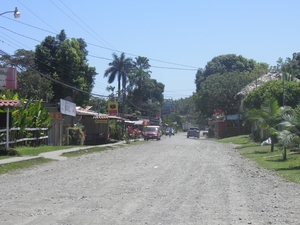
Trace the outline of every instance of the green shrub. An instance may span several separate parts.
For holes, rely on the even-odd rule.
[[[69,145],[82,145],[84,144],[85,136],[85,135],[81,127],[70,127],[69,129],[68,127],[69,135]]]

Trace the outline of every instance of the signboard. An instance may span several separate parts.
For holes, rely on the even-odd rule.
[[[0,68],[0,90],[8,89],[13,90],[17,89],[17,70],[14,68]]]
[[[63,114],[73,116],[75,117],[76,115],[76,104],[69,101],[68,101],[61,99],[60,100],[60,112]]]
[[[171,113],[171,110],[169,108],[165,108],[161,110],[161,114],[163,115],[167,115]]]
[[[107,124],[108,120],[101,120],[97,119],[93,121],[97,124]]]
[[[108,105],[108,114],[111,115],[117,115],[118,113],[118,103],[116,102],[109,102]]]
[[[165,103],[164,101],[163,110],[162,108],[161,113],[162,115],[166,115],[170,114],[173,110],[174,103],[171,101],[166,101]]]

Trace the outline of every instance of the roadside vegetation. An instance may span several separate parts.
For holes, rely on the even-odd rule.
[[[28,168],[32,168],[33,167],[41,164],[46,163],[53,161],[54,160],[43,158],[37,158],[35,159],[18,162],[11,163],[0,165],[0,175],[12,172],[19,170]]]
[[[240,135],[242,136],[237,136],[220,139],[215,140],[218,142],[236,144],[237,146],[235,148],[242,156],[251,160],[255,162],[259,167],[267,169],[276,173],[283,178],[296,183],[300,183],[300,152],[296,152],[290,151],[287,152],[288,156],[286,160],[283,159],[284,150],[280,146],[275,144],[274,150],[272,153],[270,150],[270,145],[261,146],[261,144],[257,142],[252,141],[249,135]]]
[[[61,154],[66,157],[76,157],[81,155],[95,153],[100,151],[111,150],[115,148],[116,147],[110,146],[98,146],[90,148],[88,147],[90,146],[43,146],[33,147],[27,146],[29,147],[20,147],[16,148],[17,153],[18,151],[18,156],[37,156],[41,153],[42,153],[61,150],[75,148],[80,148],[79,150],[66,153]],[[53,161],[52,159],[48,159],[41,157],[30,160],[16,162],[0,165],[0,174],[3,174],[19,170],[20,169],[30,168],[38,165],[41,164]],[[139,141],[135,140],[131,140],[128,144],[132,145],[136,145],[144,143],[144,142]],[[0,155],[0,160],[3,159],[7,158],[16,157],[14,154],[14,156]]]

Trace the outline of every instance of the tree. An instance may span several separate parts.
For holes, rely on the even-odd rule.
[[[93,88],[96,71],[94,67],[89,67],[88,62],[86,58],[87,54],[86,45],[83,39],[68,39],[63,29],[56,37],[57,38],[49,36],[40,44],[36,46],[35,57],[35,65],[39,71],[57,81],[52,82],[52,88],[54,95],[51,101],[58,102],[61,98],[63,99],[68,96],[73,97],[73,101],[78,105],[86,105],[90,97],[90,94]],[[79,92],[84,93],[79,95]]]
[[[232,54],[228,54],[226,55],[221,55],[213,58],[205,67],[205,69],[198,69],[195,80],[196,88],[197,92],[193,95],[193,99],[196,106],[196,109],[199,113],[198,121],[203,121],[203,118],[212,116],[215,109],[220,109],[227,114],[233,114],[238,113],[239,102],[233,97],[245,86],[263,74],[268,71],[268,64],[264,63],[257,63],[256,61]]]
[[[284,149],[283,158],[283,160],[286,160],[286,148],[288,147],[292,147],[296,146],[298,149],[300,146],[300,104],[293,109],[290,107],[284,110],[285,113],[282,116],[283,121],[278,125],[280,126],[282,130],[277,132],[277,135],[279,143],[283,145]]]
[[[198,92],[194,94],[193,99],[196,106],[196,110],[200,112],[204,117],[209,117],[213,114],[215,109],[220,109],[226,114],[236,114],[238,111],[239,101],[234,99],[234,97],[241,89],[243,87],[253,80],[253,77],[241,72],[227,72],[223,74],[215,74],[207,77],[205,81],[201,83],[200,88]]]
[[[52,98],[53,98],[54,92],[53,94],[51,83],[48,79],[44,78],[40,75],[30,70],[26,70],[26,71],[18,73],[18,86],[16,91],[17,91],[19,95],[23,98],[30,98],[35,100],[39,100],[42,99],[46,101],[47,101]]]
[[[196,84],[197,91],[199,91],[201,83],[205,81],[208,77],[215,74],[219,74],[221,75],[230,72],[246,72],[251,73],[255,72],[257,78],[257,74],[261,75],[267,72],[268,70],[268,64],[264,63],[258,63],[252,59],[247,59],[240,55],[238,56],[234,54],[225,54],[227,55],[222,55],[215,57],[210,61],[206,64],[205,69],[199,69],[196,74],[195,84]]]
[[[20,70],[25,70],[30,67],[34,67],[34,62],[35,52],[22,49],[19,49],[15,51],[13,56],[7,55],[2,55],[0,58],[0,63],[1,67],[12,67],[16,68],[16,67]]]
[[[108,101],[102,98],[95,97],[91,97],[89,102],[89,106],[91,106],[93,110],[99,113],[103,113],[106,114],[107,112],[108,105]]]
[[[261,106],[263,102],[272,97],[276,99],[280,106],[283,106],[283,88],[282,81],[280,80],[273,80],[265,83],[253,90],[244,98],[243,103],[243,107],[245,110],[253,108],[259,109]],[[284,98],[285,105],[294,108],[297,106],[300,101],[300,84],[299,82],[291,81],[286,81],[284,85],[285,85]]]
[[[32,51],[28,51],[23,49],[18,49],[13,56],[3,55],[0,60],[2,67],[12,67],[17,69],[18,73],[18,78],[17,76],[18,81],[17,90],[14,90],[23,98],[31,98],[37,100],[42,99],[53,98],[53,92],[51,86],[51,82],[47,79],[42,77],[38,74],[33,71],[32,68],[35,68],[34,59],[36,54]]]
[[[150,75],[151,71],[149,70],[151,66],[149,63],[149,59],[140,56],[134,59],[136,60],[133,62],[133,66],[129,74],[128,73],[129,83],[128,91],[132,92],[133,100],[138,105],[136,106],[141,107],[143,102],[143,86],[145,86],[149,85],[150,81]]]
[[[131,58],[127,58],[126,59],[125,54],[124,52],[122,53],[121,54],[119,58],[116,53],[113,53],[113,61],[109,63],[109,68],[105,70],[104,77],[108,77],[108,82],[109,84],[113,83],[116,78],[117,78],[118,84],[118,97],[120,101],[121,83],[122,81],[122,87],[124,92],[126,88],[127,76],[129,70],[132,66],[132,60]]]
[[[274,97],[271,97],[263,103],[260,109],[256,109],[256,108],[248,110],[245,113],[245,121],[257,121],[260,129],[267,132],[271,139],[271,152],[275,151],[274,150],[274,147],[276,135],[277,129],[276,131],[276,126],[278,125],[281,120],[281,111],[277,101]]]

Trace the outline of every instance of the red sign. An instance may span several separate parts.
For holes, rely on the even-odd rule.
[[[0,68],[0,90],[8,89],[13,90],[17,89],[17,70],[14,68]]]
[[[111,115],[117,115],[118,113],[118,103],[114,102],[109,102],[108,105],[108,114]]]

